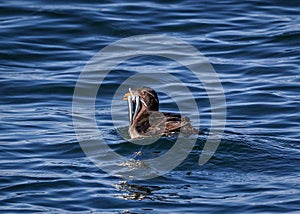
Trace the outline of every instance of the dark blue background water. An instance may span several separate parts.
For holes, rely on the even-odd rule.
[[[96,1],[13,1],[0,1],[0,109],[1,115],[0,132],[0,210],[8,212],[26,212],[99,211],[117,213],[146,213],[257,212],[280,213],[300,210],[300,136],[299,132],[300,84],[300,5],[298,1],[272,1],[268,3],[256,0],[248,1],[195,1],[191,0],[173,1],[107,1],[103,3]],[[228,112],[226,130],[221,144],[213,158],[202,167],[197,162],[203,142],[200,137],[189,157],[176,169],[165,175],[151,180],[139,181],[130,181],[110,176],[94,165],[84,154],[76,138],[72,123],[72,97],[77,78],[85,64],[102,48],[119,39],[129,36],[148,33],[163,34],[179,38],[197,47],[212,63],[222,82],[226,95]],[[117,137],[112,146],[119,154],[136,151]],[[122,83],[117,79],[104,84],[108,94]],[[170,101],[167,96],[161,95],[163,107],[169,110],[174,108],[167,105]],[[142,69],[152,62],[141,58],[138,65]],[[125,78],[130,68],[130,62],[124,71],[117,74]],[[203,118],[209,115],[209,106],[204,106]],[[205,97],[205,93],[198,95],[199,101]],[[110,133],[114,133],[112,127],[106,126]],[[185,81],[192,82],[188,74]],[[201,85],[194,90],[204,90]]]

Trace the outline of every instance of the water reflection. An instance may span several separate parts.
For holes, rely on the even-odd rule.
[[[157,191],[161,190],[161,187],[155,186],[145,186],[133,184],[131,184],[126,181],[120,181],[119,183],[114,186],[118,189],[117,190],[125,192],[126,193],[116,195],[116,197],[126,200],[143,200],[148,198],[149,199],[158,199],[158,196],[154,197],[156,196],[153,195],[155,191]]]

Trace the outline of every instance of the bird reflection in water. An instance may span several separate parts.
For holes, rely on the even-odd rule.
[[[118,195],[116,196],[119,198],[121,198],[127,200],[143,200],[148,198],[151,199],[153,194],[153,191],[157,191],[161,189],[160,187],[154,186],[144,186],[140,185],[130,184],[126,181],[122,181],[114,186],[120,191],[125,191],[126,193]]]

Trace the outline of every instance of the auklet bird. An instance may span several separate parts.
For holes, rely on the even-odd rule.
[[[152,136],[163,135],[169,136],[176,133],[181,132],[185,134],[197,134],[200,132],[194,128],[190,123],[190,119],[186,117],[182,118],[180,114],[173,113],[159,112],[159,102],[157,94],[152,88],[146,87],[140,87],[132,91],[129,87],[129,92],[124,95],[123,100],[128,100],[129,122],[130,123],[128,132],[131,138],[131,139],[138,138],[148,137]]]

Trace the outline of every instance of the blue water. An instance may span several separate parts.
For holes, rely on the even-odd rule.
[[[250,212],[284,213],[300,211],[300,136],[299,132],[300,82],[300,5],[298,1],[280,1],[264,2],[256,0],[248,1],[191,1],[108,1],[104,2],[79,0],[70,2],[36,1],[13,1],[0,1],[0,120],[0,211],[5,212],[74,212],[141,213],[182,213],[223,212],[233,213]],[[206,136],[200,135],[191,153],[177,168],[166,174],[150,180],[135,181],[109,175],[100,169],[85,155],[75,135],[72,119],[72,98],[77,79],[85,65],[99,50],[120,39],[139,34],[159,34],[176,37],[198,48],[208,59],[218,74],[225,92],[227,107],[227,122],[221,144],[211,160],[206,165],[198,165],[198,160]],[[102,96],[96,101],[98,115],[109,115],[112,95],[124,80],[137,71],[152,68],[173,71],[190,86],[201,112],[201,128],[207,131],[210,127],[210,106],[202,85],[193,84],[194,80],[184,67],[175,65],[170,61],[158,58],[140,57],[119,66],[102,85]],[[122,155],[133,155],[140,148],[121,138],[109,120],[99,121],[112,149]],[[163,110],[176,112],[177,106],[171,103],[167,88],[172,88],[172,82],[160,78],[156,87],[165,93],[159,93]],[[145,154],[160,154],[171,147],[173,139],[165,139],[165,144],[155,145],[142,149]],[[127,125],[127,121],[120,120],[120,125]]]

